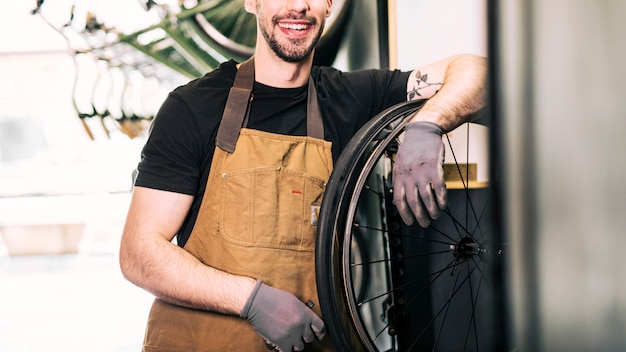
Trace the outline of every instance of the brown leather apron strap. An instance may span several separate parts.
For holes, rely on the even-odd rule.
[[[322,117],[321,112],[319,108],[316,89],[312,78],[309,76],[308,85],[307,114],[307,135],[314,138],[320,139],[324,140],[324,130]]]
[[[254,81],[254,58],[252,57],[241,64],[237,72],[233,86],[230,90],[217,135],[216,144],[225,151],[231,153],[235,150],[235,145],[239,135],[240,130],[247,113],[252,96],[252,89]]]
[[[218,131],[216,143],[221,149],[229,153],[233,153],[240,131],[249,112],[249,107],[252,100],[252,89],[254,82],[254,57],[252,57],[241,64],[237,72],[233,86],[230,90]],[[307,116],[307,135],[314,138],[320,139],[324,140],[324,130],[321,112],[319,108],[316,89],[312,78],[310,76],[308,81]]]

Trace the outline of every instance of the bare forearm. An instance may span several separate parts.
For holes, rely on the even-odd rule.
[[[451,131],[462,123],[470,121],[474,115],[485,106],[487,93],[486,84],[487,66],[485,58],[472,55],[459,55],[413,72],[407,86],[408,99],[430,98],[415,116],[414,121],[426,121],[433,122],[441,126],[445,132]]]
[[[158,298],[170,303],[190,308],[215,311],[227,314],[239,314],[254,286],[255,280],[251,278],[232,275],[205,265],[183,249],[165,240],[153,239],[149,243],[143,242],[139,251],[133,250],[131,246],[121,247],[125,250],[120,252],[120,260],[125,277],[130,281],[152,293]]]
[[[174,304],[196,309],[209,310],[230,314],[239,314],[251,292],[255,283],[255,279],[227,274],[205,265],[189,253],[171,242],[172,238],[181,225],[192,201],[191,196],[139,187],[135,187],[120,246],[120,264],[122,272],[129,281],[145,289],[164,301]]]

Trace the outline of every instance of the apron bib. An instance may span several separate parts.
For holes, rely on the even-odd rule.
[[[313,301],[315,314],[321,315],[317,295],[314,258],[316,224],[324,190],[332,169],[331,143],[323,140],[323,126],[316,99],[315,89],[310,78],[307,108],[307,136],[289,136],[242,128],[248,115],[254,74],[253,58],[240,66],[219,127],[215,151],[204,196],[194,228],[184,248],[205,264],[228,273],[256,278],[271,286],[293,293],[303,302]],[[180,307],[156,299],[150,312],[143,351],[268,351],[265,342],[245,319],[235,316]],[[305,351],[332,351],[330,341],[326,337],[323,342],[308,343]]]

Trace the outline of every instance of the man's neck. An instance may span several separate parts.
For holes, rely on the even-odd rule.
[[[300,87],[306,84],[309,76],[312,65],[312,55],[304,61],[293,63],[287,62],[279,58],[273,53],[268,53],[258,50],[254,55],[255,69],[255,80],[260,83],[270,86],[280,88],[289,88]]]

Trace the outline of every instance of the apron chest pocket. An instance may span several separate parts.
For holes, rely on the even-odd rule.
[[[315,234],[316,228],[312,214],[321,204],[326,181],[313,176],[281,167],[265,167],[223,173],[221,180],[220,233],[224,239],[234,244],[251,247],[261,247],[313,251],[315,247]]]

